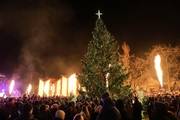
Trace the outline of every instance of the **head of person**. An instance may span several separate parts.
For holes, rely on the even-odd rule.
[[[124,109],[124,105],[123,100],[119,99],[116,101],[116,105],[118,109]]]
[[[135,102],[138,102],[138,100],[139,102],[138,97],[136,97],[134,98]]]
[[[96,107],[95,110],[96,113],[101,113],[102,107],[103,109],[102,105],[100,105]]]
[[[106,108],[114,106],[114,103],[112,99],[110,98],[109,93],[105,92],[107,93],[103,94],[101,100],[103,108]]]
[[[65,118],[65,112],[62,110],[57,110],[55,114],[55,118],[56,118],[60,120],[64,120]]]
[[[46,111],[47,109],[45,104],[42,104],[40,107],[40,111]]]
[[[76,114],[73,119],[74,120],[84,120],[84,118],[82,114],[83,113],[78,113],[80,114]]]
[[[158,114],[166,114],[167,112],[167,108],[165,104],[161,102],[156,102],[155,105],[156,107],[155,112]]]
[[[106,99],[110,97],[108,92],[106,92],[102,95],[102,99]]]
[[[26,114],[32,114],[33,112],[33,106],[30,104],[28,103],[24,105],[23,113],[24,112]]]

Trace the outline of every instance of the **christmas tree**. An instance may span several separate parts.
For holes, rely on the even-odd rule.
[[[86,93],[90,96],[101,96],[103,93],[108,92],[112,95],[121,96],[122,94],[126,94],[127,91],[123,85],[123,81],[127,78],[127,74],[126,73],[121,63],[120,65],[119,47],[118,43],[114,38],[109,32],[104,24],[102,20],[99,16],[96,22],[94,31],[92,32],[93,38],[89,43],[88,46],[87,52],[82,60],[82,71],[80,75],[79,76],[80,83],[82,87],[85,87],[86,91]]]

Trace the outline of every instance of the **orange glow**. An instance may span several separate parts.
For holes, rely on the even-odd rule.
[[[155,56],[154,62],[155,64],[154,63],[155,67],[154,65],[156,72],[157,76],[160,83],[161,87],[163,87],[163,72],[161,66],[161,58],[159,54]]]
[[[44,94],[48,97],[49,96],[50,84],[50,80],[47,80],[44,85]]]
[[[56,84],[56,96],[60,96],[61,88],[61,80],[59,79]]]
[[[30,94],[32,89],[32,85],[30,83],[27,88],[26,93],[27,94],[29,95]]]
[[[110,74],[111,73],[107,73],[106,76],[106,88],[108,88],[109,84],[108,78]]]
[[[38,91],[38,95],[42,97],[43,95],[44,85],[44,81],[40,80],[39,81],[39,86]]]
[[[55,94],[55,85],[53,83],[51,86],[51,96],[54,96]]]
[[[62,94],[63,96],[67,96],[68,87],[66,86],[68,86],[68,82],[67,78],[63,76],[62,79]]]
[[[16,81],[12,80],[9,86],[9,94],[12,94],[13,88],[14,90],[15,83],[15,82]]]
[[[48,80],[44,82],[41,80],[39,80],[39,84],[38,95],[42,97],[43,96],[55,96],[53,95],[60,96],[71,96],[69,95],[77,96],[77,90],[79,86],[80,88],[80,85],[78,83],[76,74],[73,74],[71,75],[67,78],[63,76],[62,79],[57,80],[57,82],[56,83],[52,83],[50,82],[52,81]]]
[[[77,90],[77,79],[76,74],[72,74],[68,79],[68,96],[73,95],[77,95],[77,92],[76,94]]]

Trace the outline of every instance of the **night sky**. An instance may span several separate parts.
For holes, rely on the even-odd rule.
[[[80,60],[86,52],[88,42],[91,40],[91,35],[97,16],[95,16],[95,12],[99,9],[103,12],[102,18],[108,29],[115,37],[119,42],[120,45],[124,40],[129,44],[133,54],[142,55],[150,49],[153,45],[162,44],[170,44],[173,46],[180,45],[180,9],[178,0],[161,1],[155,0],[101,0],[95,1],[91,0],[75,0],[73,1],[67,0],[15,0],[0,0],[0,44],[1,42],[0,51],[0,73],[4,73],[7,75],[17,76],[17,74],[22,75],[32,73],[39,73],[45,75],[49,75],[70,74],[74,72],[78,72],[80,69]]]

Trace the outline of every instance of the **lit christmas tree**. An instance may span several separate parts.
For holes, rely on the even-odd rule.
[[[123,85],[123,81],[127,79],[127,74],[123,68],[122,64],[120,64],[119,55],[119,47],[118,43],[114,38],[108,31],[101,18],[100,17],[101,14],[99,10],[97,14],[98,18],[96,22],[95,28],[92,34],[93,35],[93,39],[89,42],[87,52],[84,57],[82,61],[82,71],[80,75],[79,74],[79,79],[82,87],[85,87],[86,91],[86,93],[90,96],[101,96],[103,93],[108,92],[112,95],[115,96],[113,95],[119,96],[127,94],[129,90],[129,88]]]

